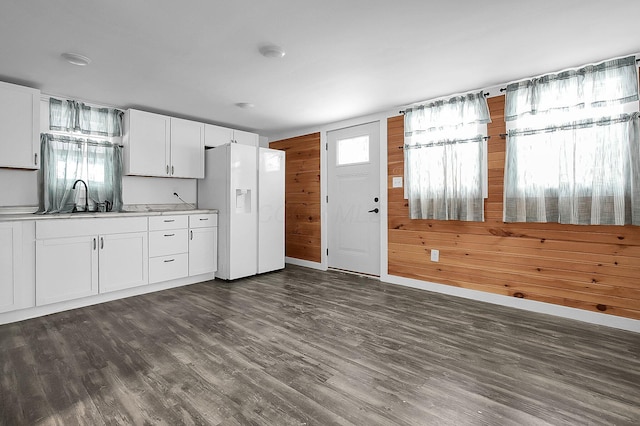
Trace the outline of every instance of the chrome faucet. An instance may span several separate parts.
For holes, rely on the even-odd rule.
[[[84,185],[85,189],[85,202],[84,211],[88,213],[88,197],[89,199],[88,188],[86,182],[81,179],[77,179],[74,183],[72,187],[75,191],[77,183],[80,182]],[[74,205],[74,211],[77,211],[77,205],[78,204]]]

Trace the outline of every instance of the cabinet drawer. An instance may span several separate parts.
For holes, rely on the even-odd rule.
[[[209,214],[203,214],[189,215],[189,227],[193,229],[194,228],[199,228],[212,227],[217,226],[218,219],[218,215],[214,213]]]
[[[149,283],[154,283],[176,279],[186,277],[188,276],[188,254],[186,253],[174,255],[157,257],[149,259]]]
[[[148,218],[149,222],[149,230],[151,231],[171,229],[188,228],[188,215],[172,215],[170,216],[152,216]]]
[[[161,256],[184,253],[188,252],[188,229],[169,229],[169,230],[149,232],[149,257]]]

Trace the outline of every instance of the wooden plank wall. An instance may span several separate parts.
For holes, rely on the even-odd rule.
[[[416,220],[408,219],[408,205],[401,188],[392,188],[391,179],[403,174],[403,116],[388,118],[388,274],[561,305],[636,319],[640,319],[640,227],[628,226],[588,226],[529,223],[506,224],[502,222],[505,142],[499,135],[505,133],[504,112],[504,95],[488,99],[492,121],[488,127],[490,139],[488,143],[489,195],[485,202],[485,223],[472,222]],[[429,256],[431,248],[440,250],[440,263],[430,262]]]
[[[285,188],[286,217],[285,222],[286,256],[294,258],[316,262],[321,262],[321,236],[320,149],[320,132],[269,143],[270,148],[286,151],[286,173]]]

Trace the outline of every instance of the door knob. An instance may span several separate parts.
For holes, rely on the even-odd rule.
[[[379,209],[378,208],[374,208],[374,209],[367,211],[369,212],[378,213],[379,211]]]

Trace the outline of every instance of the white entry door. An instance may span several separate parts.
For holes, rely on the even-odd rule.
[[[380,224],[379,181],[379,121],[328,132],[328,261],[328,267],[379,276],[380,272]]]

